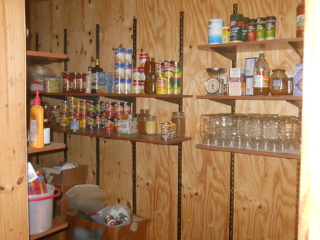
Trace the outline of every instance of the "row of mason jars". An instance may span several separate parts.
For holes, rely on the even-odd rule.
[[[301,140],[301,122],[298,117],[286,115],[268,114],[202,114],[200,120],[200,135],[202,140],[202,144],[209,145],[213,145],[225,147],[248,148],[254,150],[262,150],[278,152],[292,150],[300,150]]]

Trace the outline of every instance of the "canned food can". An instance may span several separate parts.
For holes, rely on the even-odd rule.
[[[125,53],[124,62],[126,64],[132,64],[132,50],[130,49],[125,49]]]
[[[155,73],[156,77],[163,77],[164,75],[164,63],[162,62],[156,62],[155,65]]]
[[[166,93],[172,95],[174,92],[174,78],[172,77],[168,77],[166,78],[167,80],[168,92]]]
[[[114,72],[115,78],[124,78],[125,76],[125,64],[123,63],[115,63],[115,74]]]
[[[173,81],[173,94],[176,95],[181,94],[181,88],[182,82],[182,78],[174,78]]]
[[[132,87],[132,93],[137,94],[141,93],[140,92],[140,84],[139,86],[140,80],[133,80]]]
[[[80,128],[79,124],[79,120],[77,119],[72,119],[70,122],[70,130],[74,132],[78,131]]]
[[[82,115],[80,116],[80,120],[79,127],[82,128],[86,128],[87,124],[87,122],[86,115]]]
[[[173,77],[174,75],[174,61],[169,60],[165,60],[164,63],[164,77]]]
[[[86,105],[86,100],[80,100],[80,114],[85,115],[86,115],[87,110]]]
[[[61,127],[65,127],[69,126],[69,118],[68,114],[60,114],[60,125]]]
[[[132,92],[132,80],[130,79],[126,79],[128,78],[124,79],[124,83],[123,92],[125,94],[131,94]]]
[[[223,27],[222,30],[222,43],[230,43],[230,27]]]
[[[119,117],[114,117],[114,132],[118,132],[119,134],[120,130],[120,122]]]
[[[76,114],[77,114],[77,105],[69,105],[68,108],[69,115]]]
[[[172,122],[171,121],[170,134],[170,139],[174,139],[176,136],[176,123]]]
[[[90,128],[95,128],[96,126],[96,117],[91,115],[92,116],[88,115],[87,118],[87,126]]]
[[[68,96],[67,99],[68,104],[71,105],[76,105],[78,103],[78,99],[76,97]]]
[[[68,102],[66,101],[62,101],[61,104],[61,113],[66,114],[69,112]]]
[[[96,109],[96,105],[95,107],[94,101],[90,100],[88,100],[87,103],[87,115],[96,115],[97,110]]]
[[[114,132],[114,119],[115,118],[106,116],[105,119],[105,131],[108,132]]]
[[[125,61],[125,49],[121,48],[116,48],[115,51],[115,63],[124,63]]]
[[[132,64],[125,64],[124,77],[124,78],[131,79],[132,79]]]
[[[144,67],[146,60],[148,57],[148,53],[140,53],[139,56],[140,63],[140,67]]]
[[[131,114],[131,106],[130,102],[123,102],[123,113],[126,114]]]
[[[230,17],[230,42],[242,42],[242,30],[243,14],[232,14]]]
[[[121,79],[119,78],[115,78],[114,81],[114,93],[119,94],[121,93],[120,83]]]
[[[114,105],[114,115],[115,117],[119,117],[121,113],[122,115],[123,111],[123,102],[115,102],[113,103]]]
[[[96,118],[96,126],[97,128],[101,128],[101,115],[97,115]]]
[[[171,124],[168,122],[164,123],[161,123],[161,139],[165,141],[169,140],[170,138]]]
[[[182,78],[182,63],[180,62],[174,61],[174,66],[173,70],[174,76],[172,77],[178,78]]]
[[[94,101],[94,104],[96,109],[96,113],[99,114],[101,113],[101,105],[102,101]]]
[[[168,78],[164,77],[160,78],[157,78],[156,81],[156,94],[168,94]]]

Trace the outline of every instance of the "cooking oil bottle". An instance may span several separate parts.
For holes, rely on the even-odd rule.
[[[259,53],[259,58],[257,62],[255,63],[254,68],[254,81],[253,86],[254,90],[253,91],[254,95],[262,95],[264,96],[269,95],[270,85],[270,70],[268,62],[265,60],[265,56],[264,53]]]

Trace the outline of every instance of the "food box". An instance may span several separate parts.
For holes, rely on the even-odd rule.
[[[229,73],[229,82],[245,82],[245,69],[241,68],[230,68]]]
[[[246,95],[246,83],[244,82],[229,82],[229,96],[239,96]]]
[[[245,61],[245,76],[248,77],[252,77],[254,74],[254,66],[257,61],[260,58],[255,57],[253,58],[246,58]]]
[[[124,133],[128,134],[132,133],[132,114],[120,114],[119,122],[120,128],[120,133]]]
[[[254,95],[253,90],[253,77],[246,77],[248,76],[245,77],[246,81],[246,94],[244,95],[252,95],[250,96]]]
[[[74,213],[67,213],[67,221],[69,225],[69,229],[67,231],[67,239],[87,240],[88,239],[113,240],[118,240],[122,239],[131,240],[146,240],[147,226],[150,219],[144,219],[138,216],[134,215],[130,224],[125,225],[117,227],[111,227],[94,222],[81,218],[74,216]]]
[[[107,79],[106,72],[98,72],[97,75],[97,92],[100,93],[107,93]]]

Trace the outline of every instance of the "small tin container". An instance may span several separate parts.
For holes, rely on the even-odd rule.
[[[230,43],[230,27],[226,27],[228,26],[222,28],[222,43]]]
[[[171,123],[169,122],[164,122],[166,123],[161,123],[161,139],[165,141],[169,140],[171,136]]]
[[[73,119],[71,120],[70,121],[70,131],[77,132],[75,131],[79,131],[80,127],[79,120],[77,119]]]
[[[266,36],[266,19],[264,18],[257,18],[256,32],[257,30],[256,40],[259,41],[265,40]]]
[[[171,121],[170,134],[170,139],[174,139],[176,136],[176,123],[172,122]]]

